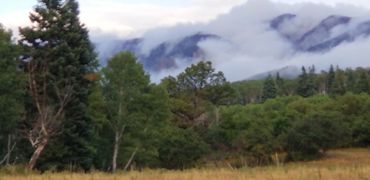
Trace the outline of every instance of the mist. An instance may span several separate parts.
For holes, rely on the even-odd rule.
[[[180,24],[175,26],[156,28],[139,35],[136,34],[122,38],[118,35],[109,35],[109,38],[105,37],[102,32],[93,34],[93,36],[102,38],[94,38],[93,41],[97,44],[97,48],[100,54],[106,56],[110,53],[117,52],[117,47],[123,39],[129,39],[135,37],[143,37],[144,40],[141,49],[144,54],[148,53],[159,44],[165,42],[175,42],[189,35],[199,32],[214,34],[222,37],[222,40],[208,40],[200,42],[198,45],[206,53],[207,60],[212,61],[217,71],[223,71],[227,79],[231,81],[235,81],[247,79],[254,75],[290,66],[297,66],[295,67],[315,65],[317,70],[327,70],[331,64],[340,66],[341,68],[352,67],[369,67],[370,63],[369,59],[370,55],[370,38],[364,37],[357,39],[353,42],[345,43],[326,52],[318,53],[311,53],[297,52],[292,45],[292,43],[286,40],[281,34],[292,34],[297,37],[308,31],[320,23],[322,20],[331,15],[339,15],[352,17],[354,18],[349,25],[335,27],[331,32],[331,36],[339,34],[345,31],[350,31],[359,22],[365,20],[370,20],[370,10],[344,4],[333,6],[310,3],[287,4],[263,0],[250,0],[246,3],[234,8],[229,12],[218,17],[206,23],[198,23]],[[158,82],[164,77],[170,75],[176,75],[185,69],[191,63],[185,63],[179,59],[176,68],[164,70],[158,73],[151,73],[153,82]],[[276,31],[271,29],[270,25],[270,21],[276,17],[284,13],[289,13],[297,15],[295,19],[288,23],[284,24],[283,28],[279,29],[280,34]]]

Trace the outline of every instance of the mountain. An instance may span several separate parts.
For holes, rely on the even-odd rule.
[[[361,37],[367,37],[370,33],[370,21],[366,21],[355,24],[350,22],[354,19],[346,16],[332,15],[324,19],[317,25],[313,28],[308,31],[301,36],[297,38],[295,34],[287,34],[282,31],[284,24],[292,22],[297,16],[293,14],[283,14],[271,20],[270,25],[271,28],[276,31],[283,37],[290,41],[297,51],[306,52],[324,52],[329,51],[334,48],[346,42],[352,42]],[[343,29],[339,34],[334,34],[335,28],[338,28],[338,30]]]
[[[295,52],[318,53],[324,53],[344,43],[350,43],[361,37],[367,37],[370,33],[370,21],[355,22],[354,18],[346,16],[336,15],[331,15],[323,19],[315,26],[302,32],[302,29],[286,31],[289,25],[300,19],[297,19],[298,15],[286,13],[271,19],[269,23],[270,31],[275,31],[284,39],[291,44]],[[177,68],[181,64],[186,64],[198,60],[207,59],[210,55],[205,52],[198,44],[206,40],[225,41],[233,42],[227,38],[222,36],[210,33],[200,33],[190,34],[175,41],[169,39],[165,39],[160,43],[151,48],[148,52],[144,53],[142,47],[146,40],[145,38],[137,38],[127,40],[120,45],[119,51],[129,51],[134,53],[144,65],[145,69],[151,72],[158,72],[166,69]]]
[[[208,40],[218,40],[222,38],[218,36],[213,34],[200,33],[196,33],[185,37],[179,40],[174,42],[170,42],[164,41],[153,48],[146,55],[142,50],[142,44],[145,39],[140,38],[132,39],[125,41],[121,47],[121,51],[129,51],[135,54],[143,64],[145,69],[149,71],[156,72],[166,69],[176,68],[178,65],[176,61],[179,60],[185,63],[191,62],[195,60],[202,60],[206,58],[205,52],[200,48],[198,44],[203,41]]]
[[[293,79],[297,77],[297,76],[301,74],[301,69],[295,66],[287,66],[282,68],[270,71],[263,73],[258,74],[248,78],[248,79],[245,80],[260,80],[266,78],[267,76],[271,75],[275,76],[278,72],[280,76],[281,77],[287,79]]]

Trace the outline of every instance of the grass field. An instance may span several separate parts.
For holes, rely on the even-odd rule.
[[[14,175],[0,176],[0,180],[113,180],[124,179],[133,180],[137,179],[150,180],[199,180],[221,180],[230,179],[234,180],[241,179],[272,180],[289,179],[315,180],[319,179],[328,180],[370,180],[370,149],[342,149],[328,152],[328,156],[322,160],[307,162],[286,164],[278,167],[274,166],[255,168],[229,169],[195,169],[183,171],[150,170],[146,170],[142,172],[136,172],[136,171],[124,173],[124,172],[112,175],[112,174],[101,173],[81,174],[62,173],[54,174],[48,173],[40,175]]]

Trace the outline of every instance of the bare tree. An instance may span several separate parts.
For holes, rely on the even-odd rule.
[[[8,136],[7,151],[7,152],[3,158],[0,162],[0,166],[1,165],[5,163],[7,165],[11,164],[10,163],[10,161],[11,155],[12,153],[15,148],[16,144],[16,142],[12,142],[13,138],[14,139],[13,135],[9,134]]]
[[[66,107],[73,97],[73,86],[70,85],[69,80],[71,78],[66,78],[58,83],[50,83],[51,75],[49,74],[48,61],[46,60],[41,62],[39,61],[30,60],[27,65],[28,90],[36,109],[36,112],[32,119],[29,119],[29,127],[25,133],[26,137],[29,141],[34,149],[33,154],[28,164],[28,169],[33,169],[40,155],[51,138],[59,133],[61,129],[61,125],[64,118],[64,112]]]

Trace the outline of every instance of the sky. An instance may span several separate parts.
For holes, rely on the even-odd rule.
[[[330,15],[337,14],[354,17],[354,24],[347,27],[339,27],[334,29],[334,34],[351,30],[357,22],[370,19],[370,0],[77,0],[80,4],[80,19],[88,27],[92,40],[95,44],[100,56],[111,55],[114,49],[126,39],[137,37],[145,37],[141,49],[148,53],[151,49],[164,41],[174,41],[197,32],[206,32],[219,35],[228,41],[219,42],[207,41],[198,44],[208,55],[209,60],[213,62],[216,69],[224,72],[226,77],[232,81],[242,80],[257,74],[290,66],[300,67],[315,64],[318,70],[326,70],[332,63],[341,67],[370,67],[369,56],[370,38],[358,39],[352,43],[345,43],[324,54],[316,54],[296,53],[289,43],[274,31],[269,31],[267,27],[268,21],[283,13],[293,13],[298,15],[297,19],[291,23],[287,24],[285,31],[299,34],[301,30],[308,30]],[[17,38],[17,27],[29,25],[28,15],[36,4],[38,0],[0,0],[0,23],[13,30]],[[158,74],[151,74],[151,78],[155,82],[168,75],[176,75],[190,64],[180,64],[178,68],[162,71]]]
[[[226,13],[234,7],[243,4],[249,0],[103,0],[79,0],[81,12],[81,21],[85,23],[92,33],[112,33],[124,37],[130,35],[139,35],[149,30],[157,27],[170,26],[181,23],[182,24],[205,22],[215,19],[218,15]],[[37,2],[36,0],[0,0],[0,22],[7,27],[17,31],[18,27],[27,25],[29,23],[28,16],[29,13]],[[370,0],[271,0],[273,1],[293,4],[296,3],[307,2],[322,3],[331,5],[335,5],[339,3],[345,3],[370,9]]]

